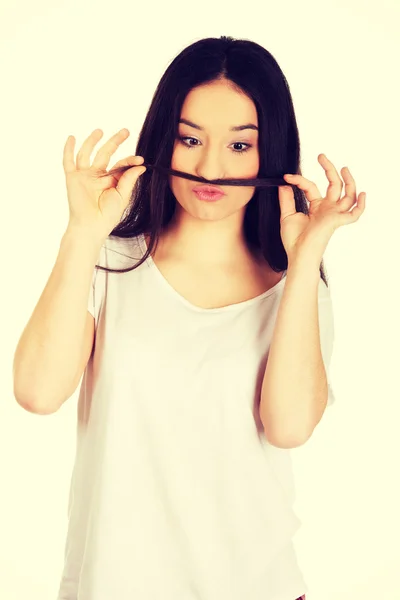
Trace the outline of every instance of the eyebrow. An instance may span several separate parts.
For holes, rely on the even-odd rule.
[[[258,127],[254,124],[248,123],[248,124],[237,126],[230,128],[230,131],[241,131],[246,129],[250,129],[258,131]],[[178,123],[182,123],[199,130],[204,131],[204,128],[203,128],[196,124],[186,119],[181,118]]]

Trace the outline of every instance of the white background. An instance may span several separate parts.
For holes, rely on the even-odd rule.
[[[201,38],[228,35],[258,42],[273,54],[289,81],[301,134],[303,175],[326,191],[327,181],[316,156],[324,152],[339,170],[347,165],[356,179],[357,192],[367,191],[365,212],[358,222],[336,230],[324,255],[334,309],[335,343],[330,373],[337,403],[327,411],[307,444],[292,451],[297,486],[296,512],[304,523],[295,540],[299,561],[310,590],[306,600],[400,600],[399,381],[399,183],[399,38],[400,4],[392,0],[370,2],[350,0],[286,2],[162,2],[28,0],[5,3],[0,12],[1,32],[1,234],[2,282],[1,286],[0,521],[0,600],[55,600],[61,574],[67,522],[68,489],[74,459],[77,391],[55,415],[39,416],[24,411],[13,397],[12,364],[15,347],[50,275],[69,216],[62,162],[63,147],[69,134],[76,136],[76,151],[95,128],[103,129],[102,143],[124,126],[132,133],[112,158],[112,163],[135,152],[135,143],[158,81],[171,61],[184,47]]]

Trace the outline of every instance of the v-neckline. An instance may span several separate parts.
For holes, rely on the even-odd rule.
[[[206,313],[213,313],[227,311],[231,311],[246,308],[277,292],[284,284],[287,271],[283,271],[281,279],[273,286],[264,292],[250,299],[220,307],[210,308],[203,308],[192,303],[179,293],[164,276],[153,259],[153,258],[150,254],[146,261],[148,265],[152,267],[155,274],[164,287],[182,303],[194,311]],[[148,248],[144,234],[140,234],[139,240],[143,253],[147,252]]]

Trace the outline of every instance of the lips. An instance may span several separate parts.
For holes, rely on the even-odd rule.
[[[220,187],[211,185],[198,185],[193,188],[194,193],[195,192],[213,193],[220,194],[224,194],[225,196],[225,193]]]

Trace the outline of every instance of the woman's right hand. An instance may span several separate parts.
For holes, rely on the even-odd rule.
[[[119,167],[132,165],[133,167],[121,173],[107,176],[107,167],[112,155],[129,135],[129,131],[125,128],[111,137],[98,151],[91,166],[90,157],[95,145],[101,139],[103,132],[97,128],[84,142],[77,154],[75,165],[74,156],[75,140],[74,136],[69,136],[64,147],[63,166],[65,172],[70,215],[68,228],[80,228],[100,238],[105,240],[113,229],[117,226],[130,200],[133,188],[138,178],[147,169],[141,165],[144,161],[143,157],[137,156],[131,156],[118,161],[111,170]]]

